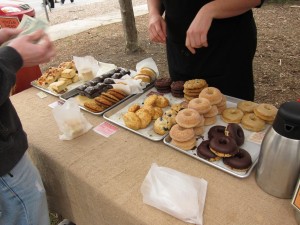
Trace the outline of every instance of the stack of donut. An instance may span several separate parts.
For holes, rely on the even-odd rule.
[[[220,112],[226,108],[226,98],[217,88],[213,87],[205,87],[199,94],[199,96],[189,101],[188,106],[188,108],[191,108],[196,110],[200,115],[204,117],[204,122],[202,126],[208,126],[214,124],[217,120],[217,116]],[[200,131],[199,129],[197,135],[201,135]]]
[[[172,139],[170,143],[177,147],[184,150],[189,150],[193,149],[196,145],[196,136],[197,136],[195,132],[198,128],[203,126],[204,120],[203,116],[202,116],[195,110],[190,108],[187,108],[180,110],[177,114],[175,118],[177,124],[175,124],[171,129],[169,134]]]
[[[229,123],[241,123],[243,128],[250,131],[257,132],[264,130],[266,123],[272,124],[278,111],[276,107],[270,104],[262,103],[263,104],[258,104],[254,102],[250,101],[239,101],[236,108],[233,107],[225,109],[222,113],[221,118],[224,122]]]
[[[214,126],[209,130],[208,135],[208,140],[204,141],[197,147],[197,155],[202,158],[211,161],[211,162],[223,159],[223,163],[231,169],[239,171],[245,171],[249,169],[252,164],[252,160],[250,154],[245,150],[241,148],[244,142],[244,133],[241,127],[237,124],[233,123],[229,123],[226,127],[222,125]]]
[[[163,110],[162,108],[169,106],[169,100],[165,97],[160,95],[156,95],[154,94],[149,96],[144,100],[144,104],[145,105],[141,106],[138,104],[133,104],[128,108],[128,112],[126,112],[123,116],[123,120],[125,124],[127,127],[132,129],[137,130],[145,128],[150,124],[152,120],[156,120],[160,118],[163,114]],[[171,126],[169,122],[170,121],[164,121],[165,123],[165,127],[169,130]]]
[[[211,105],[214,105],[217,109],[218,113],[216,114],[220,114],[227,108],[226,101],[226,96],[222,94],[220,90],[218,88],[214,87],[206,87],[208,88],[204,88],[199,95],[199,97],[207,98],[211,103]]]
[[[203,79],[192,79],[194,80],[189,80],[184,83],[184,91],[183,89],[184,94],[184,98],[188,101],[192,100],[193,99],[198,97],[200,92],[205,88],[209,86],[208,85],[207,82]]]

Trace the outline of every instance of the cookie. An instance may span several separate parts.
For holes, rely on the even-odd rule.
[[[158,91],[162,93],[169,93],[171,90],[171,86],[172,80],[169,78],[160,78],[155,81],[154,85],[157,90]]]
[[[172,96],[176,97],[181,98],[184,96],[183,89],[184,91],[184,85],[185,81],[173,81],[171,85],[171,92]]]
[[[184,83],[184,89],[199,89],[204,87],[207,86],[207,82],[203,79],[192,79],[194,80],[189,80]]]
[[[113,103],[116,103],[121,100],[116,97],[106,92],[105,92],[101,94],[102,97]]]
[[[173,81],[171,85],[171,90],[176,91],[183,91],[184,87],[184,85],[185,81]]]
[[[105,107],[102,106],[97,104],[95,100],[90,100],[85,102],[84,103],[84,107],[90,111],[94,112],[96,113],[101,112],[106,109],[105,108]]]
[[[107,108],[113,105],[115,103],[113,103],[106,99],[101,96],[99,96],[95,98],[95,100],[98,104]]]
[[[126,96],[127,98],[127,94],[121,90],[117,89],[116,89],[112,88],[114,89],[110,89],[106,92],[116,97],[121,100],[125,98]]]

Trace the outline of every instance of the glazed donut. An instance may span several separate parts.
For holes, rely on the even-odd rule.
[[[277,109],[276,107],[270,104],[268,104],[262,103],[264,104],[259,104],[255,109],[254,107],[254,112],[256,116],[263,120],[268,121],[270,122],[274,120],[278,110]]]
[[[242,127],[247,130],[257,132],[261,131],[265,129],[265,121],[256,116],[254,113],[249,113],[245,115],[244,115],[241,122]]]
[[[225,109],[222,113],[221,118],[224,122],[229,123],[240,123],[241,120],[244,114],[242,111],[242,110],[235,108],[229,108]]]
[[[227,107],[226,103],[225,105],[221,106],[217,106],[218,111],[218,115],[221,115],[223,112]]]
[[[245,138],[243,129],[237,124],[235,123],[229,123],[226,128],[225,131],[225,135],[230,137],[234,139],[235,140],[237,145],[240,146],[244,143]]]
[[[200,136],[204,134],[205,131],[204,126],[197,126],[199,127],[194,127],[193,129],[196,136]]]
[[[241,110],[245,113],[249,113],[253,112],[254,108],[255,108],[259,105],[257,103],[250,101],[240,101],[239,103],[238,101],[237,108]]]
[[[204,120],[204,126],[207,126],[215,124],[217,120],[217,116],[212,116],[214,117],[205,117]]]
[[[217,116],[215,115],[218,115],[218,109],[216,105],[212,105],[211,109],[206,113],[202,115],[206,118],[211,117]]]
[[[182,127],[186,128],[190,128],[194,127],[198,125],[200,120],[201,120],[201,116],[200,115],[196,110],[192,109],[184,109],[180,111],[179,111],[175,119],[178,124]]]
[[[219,108],[220,107],[226,106],[226,104],[227,100],[225,95],[223,93],[222,95],[222,99],[220,103],[219,103],[215,105]]]
[[[126,127],[133,129],[133,130],[137,130],[141,128],[141,121],[139,117],[133,112],[127,112],[122,116],[124,117],[122,117]]]
[[[238,153],[239,148],[238,147],[235,140],[233,138],[223,135],[225,136],[218,136],[214,137],[210,140],[210,144],[209,146],[211,151],[220,157],[230,157]]]
[[[200,115],[200,118],[198,124],[194,127],[197,127],[204,126],[205,120],[202,114],[198,114]]]
[[[196,99],[192,99],[188,104],[188,108],[191,108],[196,110],[200,114],[204,114],[210,111],[212,107],[210,101],[208,99],[204,98],[194,98]]]
[[[202,97],[208,99],[212,105],[215,105],[221,102],[222,100],[222,94],[219,89],[218,89],[214,87],[207,87],[205,88],[200,92],[199,97]]]
[[[205,140],[204,142],[203,140],[197,148],[197,150],[196,152],[199,157],[207,160],[211,162],[216,161],[221,159],[220,157],[216,155],[210,150],[209,145],[209,140]]]
[[[171,129],[169,133],[170,137],[175,140],[181,142],[187,141],[194,137],[195,135],[193,128],[184,128],[180,126],[177,124],[175,124]]]
[[[251,155],[245,150],[243,149],[239,149],[239,152],[235,155],[233,157],[223,158],[223,163],[227,166],[234,170],[241,171],[245,171],[251,167],[252,163]]]
[[[226,127],[221,125],[218,125],[211,127],[208,132],[208,138],[209,140],[213,138],[213,137],[220,136],[220,135],[223,136],[225,135],[225,131]]]
[[[174,139],[171,140],[171,144],[174,145],[179,148],[183,150],[190,150],[196,147],[196,137],[192,137],[190,140],[183,142],[179,142]]]

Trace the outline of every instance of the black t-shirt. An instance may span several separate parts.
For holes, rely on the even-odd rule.
[[[167,25],[167,51],[169,71],[170,75],[173,80],[186,80],[198,78],[206,79],[209,85],[220,88],[222,92],[228,95],[251,100],[254,98],[254,87],[253,80],[252,63],[256,48],[257,35],[255,22],[253,16],[252,9],[238,16],[224,19],[214,19],[208,33],[207,39],[209,47],[197,49],[195,55],[191,54],[185,46],[186,32],[201,7],[210,2],[207,0],[161,0],[165,9],[165,18]]]

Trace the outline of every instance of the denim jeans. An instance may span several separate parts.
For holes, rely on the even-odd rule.
[[[18,163],[10,172],[10,173],[0,177],[0,225],[49,225],[50,223],[47,203],[45,190],[38,171],[29,158],[26,153]]]

